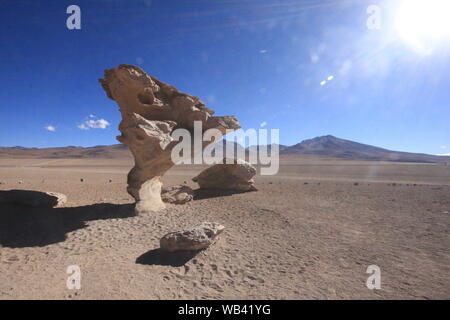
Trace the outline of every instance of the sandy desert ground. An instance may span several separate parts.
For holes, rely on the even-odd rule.
[[[444,165],[355,161],[288,157],[283,160],[278,176],[257,176],[258,192],[201,197],[186,205],[168,205],[167,209],[157,213],[133,216],[132,198],[126,193],[126,176],[132,160],[22,159],[0,159],[0,190],[19,189],[62,192],[69,198],[65,207],[45,210],[1,205],[0,210],[0,299],[403,299],[450,299],[450,293],[450,197],[450,167]],[[166,233],[194,225],[206,220],[222,223],[227,228],[215,244],[201,253],[169,256],[159,251],[159,238]],[[164,179],[166,185],[187,183],[195,187],[190,180],[202,167],[180,166],[172,169]],[[370,290],[366,288],[367,267],[374,264],[381,268],[381,290]],[[66,288],[67,268],[77,264],[81,270],[81,290],[70,290]]]

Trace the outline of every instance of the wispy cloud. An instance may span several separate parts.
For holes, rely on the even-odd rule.
[[[51,125],[48,125],[44,127],[44,129],[51,132],[55,132],[56,131],[56,127],[55,127]]]
[[[82,124],[77,125],[77,127],[81,130],[89,130],[89,129],[88,125],[87,127],[84,123]]]
[[[95,119],[97,118],[95,115],[91,114],[87,117],[91,118],[76,126],[81,130],[100,129],[106,129],[110,124],[107,120],[103,119]]]
[[[447,146],[445,145],[441,145],[440,148],[441,150],[442,148],[443,152],[445,152],[447,150]],[[443,154],[437,154],[437,156],[450,156],[450,153],[441,153]]]

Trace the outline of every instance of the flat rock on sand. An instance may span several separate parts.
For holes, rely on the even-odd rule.
[[[67,202],[67,196],[63,194],[52,192],[44,192],[28,190],[10,190],[6,191],[0,191],[0,204],[13,204],[26,206],[33,207],[57,207],[62,205]]]
[[[217,164],[204,170],[197,176],[192,179],[193,181],[198,183],[201,189],[220,189],[225,190],[248,191],[256,191],[253,178],[256,174],[256,169],[249,163],[241,159],[224,159],[224,164]]]
[[[169,233],[162,237],[160,241],[160,248],[168,252],[183,251],[187,251],[200,250],[206,248],[211,245],[216,237],[223,231],[225,227],[218,223],[205,222],[186,230]]]

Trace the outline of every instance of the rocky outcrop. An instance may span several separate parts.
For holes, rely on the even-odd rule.
[[[0,204],[11,204],[27,206],[32,207],[44,207],[48,208],[57,207],[64,205],[67,201],[66,195],[58,193],[52,192],[44,192],[25,190],[10,190],[6,191],[0,191]]]
[[[177,186],[173,186],[166,188],[163,189],[161,195],[163,201],[167,203],[176,204],[184,204],[193,200],[194,194],[194,190],[188,186],[183,185],[179,185]]]
[[[168,252],[183,251],[187,251],[200,250],[206,248],[211,245],[218,235],[223,231],[225,227],[217,223],[203,222],[203,223],[186,230],[171,233],[167,234],[160,239],[160,248]]]
[[[197,176],[192,179],[193,181],[198,183],[201,189],[217,189],[239,191],[256,191],[253,178],[256,173],[256,169],[249,163],[240,159],[224,159],[223,164],[217,164],[204,170]],[[227,161],[232,163],[228,164],[227,165]]]
[[[138,67],[129,65],[120,65],[119,67],[105,71],[104,78],[99,80],[103,87],[108,97],[116,101],[120,108],[122,119],[119,128],[122,134],[116,139],[129,147],[135,159],[135,165],[128,175],[128,191],[136,201],[136,213],[154,211],[164,208],[164,204],[161,198],[161,178],[174,164],[171,158],[171,151],[178,142],[173,139],[171,135],[174,129],[183,128],[193,133],[194,127],[194,121],[201,121],[203,131],[213,128],[218,129],[223,135],[228,130],[235,130],[241,128],[238,121],[234,116],[214,117],[214,111],[207,108],[203,102],[197,97],[180,92],[175,87],[160,81],[146,73]],[[206,147],[208,143],[204,143],[202,147]]]

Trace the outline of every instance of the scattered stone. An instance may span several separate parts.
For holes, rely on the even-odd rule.
[[[241,159],[227,160],[234,163],[228,164],[227,165],[224,158],[224,164],[217,164],[203,171],[197,176],[192,179],[193,181],[198,183],[201,189],[217,189],[243,191],[255,191],[257,190],[254,184],[253,176],[256,174],[256,169],[249,163]]]
[[[67,202],[67,197],[63,194],[52,192],[44,192],[25,190],[9,190],[7,191],[0,191],[0,203],[4,203],[20,205],[28,206],[33,207],[57,207],[61,206]]]
[[[193,200],[194,194],[194,193],[193,189],[188,186],[182,185],[178,185],[180,186],[173,186],[166,188],[163,189],[161,195],[162,200],[167,203],[176,204],[184,204]]]
[[[82,178],[81,177],[80,182],[84,182],[84,179]]]
[[[360,183],[356,182],[355,181],[354,186],[358,186],[359,184]]]
[[[18,184],[22,184],[24,182],[20,180],[19,179]]]
[[[218,235],[223,231],[225,227],[217,223],[205,222],[186,230],[169,233],[160,239],[160,248],[168,252],[201,250],[210,246]]]
[[[109,183],[112,183],[112,179],[109,179]]]
[[[304,185],[308,185],[309,183],[308,182],[304,182]]]
[[[141,213],[160,210],[165,207],[161,197],[161,177],[176,163],[172,163],[171,151],[179,142],[171,137],[171,133],[177,128],[183,128],[193,132],[195,121],[202,123],[202,132],[213,128],[218,129],[222,135],[240,128],[238,120],[234,116],[214,117],[214,111],[207,108],[203,102],[197,97],[180,92],[175,87],[160,81],[144,72],[141,68],[130,65],[119,65],[119,67],[104,71],[104,78],[99,80],[108,97],[116,101],[120,108],[122,116],[122,121],[119,126],[122,135],[117,137],[118,141],[129,147],[135,159],[135,165],[128,174],[128,192],[136,201],[135,213]],[[210,144],[205,142],[203,148]]]

